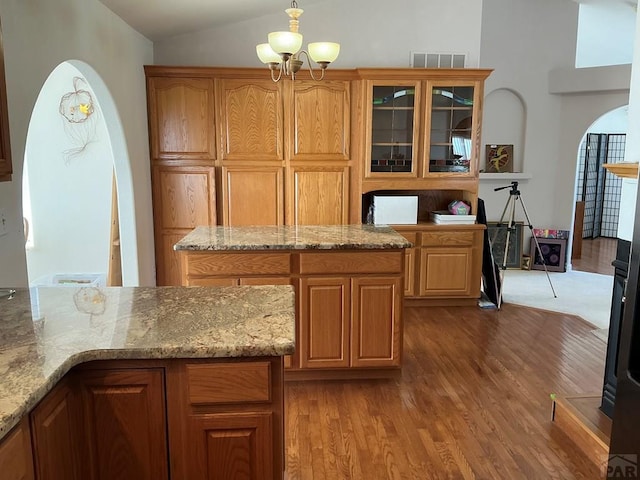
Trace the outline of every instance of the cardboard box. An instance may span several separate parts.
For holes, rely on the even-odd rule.
[[[417,224],[418,206],[418,196],[373,196],[374,216],[374,224],[401,225],[413,225]]]

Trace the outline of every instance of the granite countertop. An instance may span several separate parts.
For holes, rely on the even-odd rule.
[[[294,353],[295,343],[295,300],[293,288],[289,286],[253,286],[249,287],[121,287],[99,288],[49,287],[20,289],[11,297],[0,297],[0,439],[39,402],[73,366],[93,360],[277,356]]]
[[[259,226],[237,227],[217,227],[199,226],[173,246],[175,250],[201,250],[205,251],[228,250],[268,250],[345,249],[384,249],[407,248],[413,245],[389,226],[369,225],[332,225],[330,226]]]

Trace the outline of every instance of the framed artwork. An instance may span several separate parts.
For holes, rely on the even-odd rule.
[[[512,231],[509,240],[509,244],[507,249],[506,242],[508,222],[499,223],[497,222],[487,222],[487,226],[488,236],[491,243],[494,260],[499,267],[505,266],[507,268],[521,269],[522,265],[523,235],[523,222],[514,222],[512,226]],[[503,266],[505,251],[506,248],[507,254],[506,262]]]
[[[485,172],[492,173],[496,173],[513,172],[513,145],[498,145],[493,144],[489,145],[486,145]]]
[[[537,238],[538,243],[540,248],[540,252],[537,250],[534,237],[531,237],[530,255],[533,260],[531,263],[531,268],[537,270],[544,270],[545,264],[547,271],[560,272],[565,272],[565,265],[566,239],[542,238]],[[540,254],[542,252],[542,258]]]

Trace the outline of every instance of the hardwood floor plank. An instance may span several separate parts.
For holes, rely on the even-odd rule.
[[[287,480],[328,479],[378,480],[397,479],[598,479],[601,474],[566,437],[560,436],[551,427],[551,393],[564,394],[597,391],[601,389],[606,345],[590,332],[593,328],[578,317],[505,304],[500,311],[488,311],[473,307],[414,307],[406,309],[403,370],[397,378],[376,380],[291,382],[285,385]]]

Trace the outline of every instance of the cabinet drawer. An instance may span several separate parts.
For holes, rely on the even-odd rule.
[[[470,231],[445,231],[441,232],[421,232],[421,246],[471,246],[473,245],[476,232]]]
[[[380,251],[372,250],[370,251],[365,251],[334,253],[326,253],[322,252],[314,253],[305,253],[300,255],[300,274],[326,274],[349,273],[396,273],[402,271],[402,251]]]
[[[186,370],[189,402],[193,405],[228,403],[240,403],[269,402],[271,398],[270,382],[271,374],[269,362],[257,362],[253,363],[232,363],[211,365],[207,364],[192,364],[186,365]]]
[[[187,275],[227,275],[236,276],[256,274],[269,274],[278,275],[289,274],[290,270],[290,253],[219,253],[205,252],[189,253],[186,255],[186,271]]]

